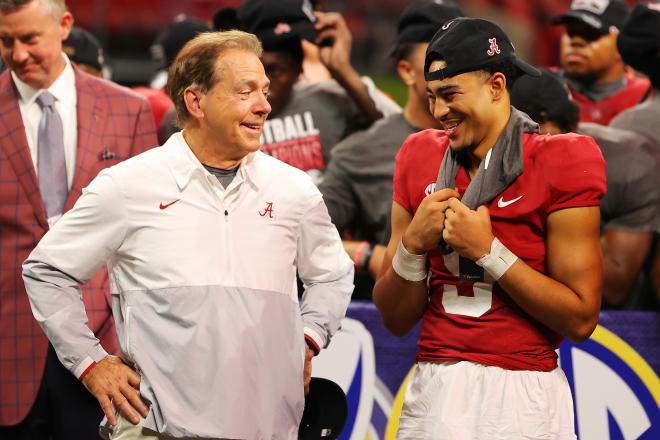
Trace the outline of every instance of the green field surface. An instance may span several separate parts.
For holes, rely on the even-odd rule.
[[[403,107],[407,99],[407,89],[404,83],[398,76],[392,75],[385,75],[381,76],[372,76],[373,81],[379,89],[388,94],[401,106]]]

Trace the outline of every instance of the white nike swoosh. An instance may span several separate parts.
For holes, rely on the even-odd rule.
[[[499,199],[497,204],[498,206],[498,208],[504,208],[516,202],[522,198],[523,197],[522,195],[518,197],[509,201],[504,202],[503,197],[502,197]]]

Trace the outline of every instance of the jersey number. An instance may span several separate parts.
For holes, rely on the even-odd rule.
[[[485,277],[485,282],[475,282],[470,289],[471,289],[472,296],[461,295],[456,285],[448,284],[444,284],[443,291],[442,305],[447,313],[475,317],[480,317],[490,309],[492,305],[492,278],[486,272]],[[456,251],[444,256],[444,262],[449,272],[456,276],[459,276],[459,256]]]

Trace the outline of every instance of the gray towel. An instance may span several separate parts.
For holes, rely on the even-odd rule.
[[[475,209],[479,206],[490,202],[505,190],[523,171],[523,154],[522,133],[539,133],[539,126],[524,113],[511,106],[511,115],[507,124],[494,145],[480,164],[477,172],[467,188],[461,202],[471,209]],[[455,188],[455,178],[463,163],[460,152],[447,148],[439,170],[436,185],[436,191],[448,188]],[[444,254],[452,253],[453,249],[441,239],[439,247]]]
[[[538,133],[540,127],[524,113],[511,106],[511,115],[509,121],[492,148],[480,164],[477,172],[471,181],[461,201],[465,205],[474,210],[479,206],[490,202],[505,190],[523,171],[523,154],[522,133]],[[455,188],[455,178],[462,164],[461,153],[447,147],[438,175],[436,185],[436,191],[447,188]]]

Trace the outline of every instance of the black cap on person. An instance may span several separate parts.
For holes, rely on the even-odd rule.
[[[445,22],[458,17],[463,17],[464,15],[460,8],[452,1],[434,0],[415,0],[410,5],[405,8],[400,17],[397,29],[397,44],[429,42],[438,30]]]
[[[624,62],[639,71],[649,76],[654,86],[660,89],[660,3],[641,4],[636,5],[617,38],[617,48]]]
[[[579,105],[573,100],[564,78],[557,73],[546,69],[540,69],[540,77],[523,76],[516,81],[512,88],[511,95],[511,105],[529,115],[532,120],[540,124],[550,121],[565,120],[570,120],[576,125],[579,121]]]
[[[459,74],[483,69],[492,64],[501,62],[508,61],[522,73],[538,77],[540,74],[539,70],[517,58],[515,54],[515,49],[508,37],[498,25],[488,20],[475,18],[462,17],[446,22],[434,36],[427,49],[424,69],[426,81],[449,78]],[[444,60],[447,67],[429,73],[431,63],[437,60]]]
[[[99,41],[89,32],[83,29],[76,27],[72,27],[69,36],[62,42],[63,50],[72,62],[79,64],[88,65],[102,72],[105,61],[103,49]]]
[[[312,377],[310,384],[310,389],[309,393],[305,398],[305,406],[299,429],[299,433],[298,438],[302,440],[332,440],[337,438],[341,433],[345,425],[348,415],[348,406],[346,396],[341,387],[332,381],[327,379],[316,377]]]
[[[154,60],[159,62],[165,66],[170,66],[178,53],[186,43],[196,37],[199,33],[206,32],[211,30],[207,25],[193,18],[181,14],[172,21],[166,27],[157,37],[150,49]]]
[[[571,5],[569,11],[552,19],[552,24],[565,24],[570,20],[579,20],[596,29],[606,33],[613,32],[612,28],[621,29],[630,12],[627,3],[621,0],[574,0]]]
[[[312,3],[308,0],[244,0],[239,7],[237,13],[243,29],[257,35],[268,33],[279,35],[291,33],[314,43],[318,34],[314,27],[316,20]]]

